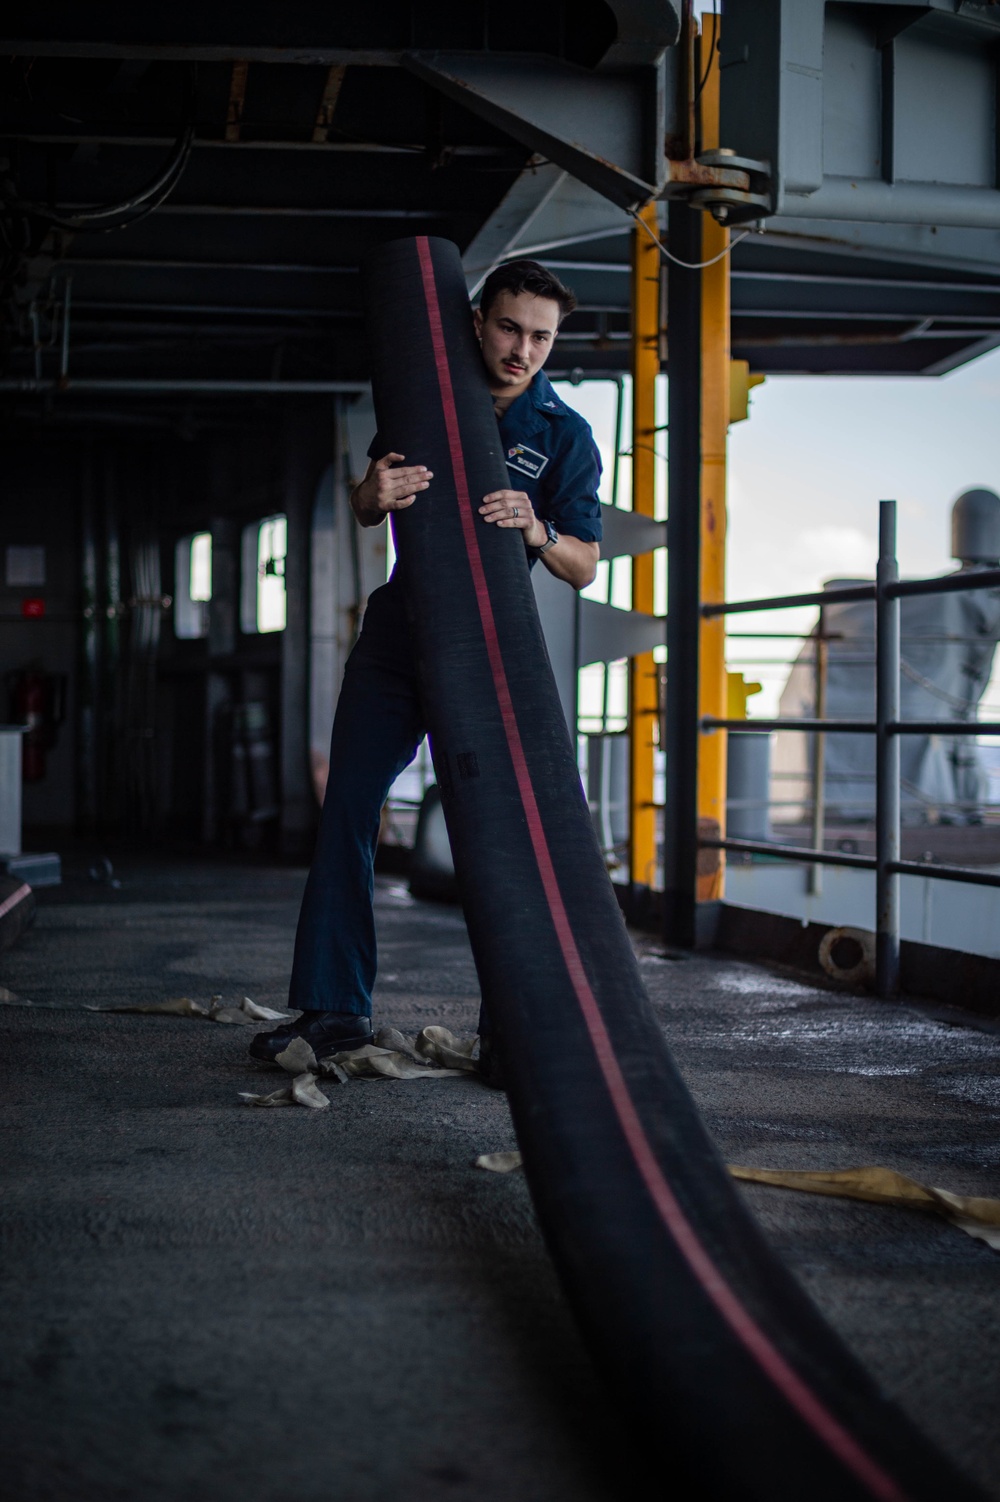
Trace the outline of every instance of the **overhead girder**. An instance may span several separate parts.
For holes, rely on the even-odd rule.
[[[226,63],[201,67],[199,131],[183,182],[156,216],[113,237],[80,236],[33,261],[30,296],[48,296],[52,272],[73,274],[73,374],[110,377],[113,351],[139,376],[175,378],[241,375],[265,380],[278,342],[282,372],[297,379],[349,379],[366,371],[355,271],[375,243],[417,219],[462,243],[471,292],[494,264],[515,255],[537,256],[566,274],[582,302],[559,344],[558,369],[612,376],[626,368],[629,333],[625,238],[637,186],[669,197],[696,187],[696,162],[662,160],[662,130],[644,136],[650,79],[668,76],[661,126],[671,126],[680,62],[678,6],[663,0],[614,0],[602,25],[615,40],[586,68],[554,56],[478,52],[474,79],[461,74],[469,53],[450,50],[429,54],[408,49],[340,49],[349,67],[333,120],[344,139],[312,140],[334,52],[300,45],[301,37],[330,32],[318,10],[297,39],[258,36],[261,63],[324,62],[325,67],[251,67],[239,140],[222,140],[233,79]],[[907,48],[918,43],[934,58],[958,39],[978,79],[982,49],[1000,34],[996,7],[941,4],[871,8],[850,3],[828,8],[822,40],[823,130],[835,149],[822,184],[810,193],[785,193],[785,206],[733,255],[734,344],[762,370],[931,371],[953,367],[996,342],[995,286],[1000,240],[996,229],[820,218],[840,180],[850,212],[865,195],[888,190],[899,204],[927,186],[906,177],[914,153],[896,129],[891,183],[846,160],[841,106],[862,99],[867,143],[877,141],[871,109],[888,45],[895,46],[896,122],[905,116]],[[188,59],[216,46],[219,12],[210,0],[197,16],[189,0],[170,11],[138,14],[126,29],[57,0],[32,22],[47,31],[40,44],[18,42],[18,52],[74,57],[121,56],[125,65],[81,61],[59,70],[93,92],[92,75],[129,103],[116,133],[119,106],[84,118],[77,131],[35,96],[25,113],[6,107],[26,197],[46,200],[49,146],[58,172],[58,201],[69,206],[103,200],[117,183],[144,182],[170,144],[180,67],[150,68],[144,57]],[[807,41],[819,0],[757,0],[750,62],[729,41],[748,0],[727,0],[723,94],[774,44],[814,106]],[[427,91],[439,91],[449,131],[447,167],[437,171],[421,138]],[[174,312],[212,334],[171,356],[154,325]],[[940,195],[964,198],[988,223],[996,188],[943,181]],[[866,95],[838,95],[843,68],[863,54]],[[301,321],[287,336],[260,327],[263,316]],[[972,152],[968,130],[957,154],[934,158],[939,173]],[[795,272],[836,265],[843,276],[796,280]],[[295,0],[278,22],[283,34],[307,7]],[[244,350],[257,335],[259,363],[244,373]],[[228,62],[257,54],[241,41],[227,51]],[[909,281],[946,269],[950,285]],[[228,341],[220,317],[246,320]],[[743,154],[753,143],[730,134],[723,142]],[[354,16],[334,21],[357,32],[368,23]],[[580,0],[590,25],[597,0]],[[132,38],[105,44],[101,33]]]
[[[922,225],[1000,231],[1000,191],[983,186],[965,186],[934,182],[887,182],[827,175],[814,193],[785,197],[785,215],[797,219],[862,222],[875,224]]]
[[[475,292],[489,271],[500,262],[515,256],[537,256],[553,249],[626,233],[630,220],[624,210],[553,163],[545,163],[525,169],[475,236],[462,257],[471,293]]]
[[[488,217],[466,249],[463,260],[471,294],[476,291],[482,280],[492,267],[516,252],[518,246],[549,200],[563,185],[568,174],[552,162],[540,162],[520,174],[492,214]]]
[[[437,8],[423,0],[407,5],[350,11],[331,20],[328,11],[301,0],[257,13],[242,7],[236,21],[226,8],[179,0],[172,7],[139,9],[123,3],[89,10],[67,0],[52,0],[30,17],[30,30],[0,40],[0,54],[27,57],[124,58],[135,64],[145,59],[248,62],[340,66],[384,66],[398,63],[405,51],[424,45],[428,29],[442,33],[442,17],[446,17],[446,30],[460,48],[480,42],[496,46],[497,18],[470,6],[457,10],[444,0]],[[617,32],[594,62],[629,67],[658,62],[665,49],[676,44],[680,33],[680,9],[677,0],[609,0],[589,6],[590,15],[582,17],[579,2],[572,7],[577,31],[585,20],[596,21],[601,10],[610,11]],[[532,31],[514,14],[513,30],[522,30],[535,46],[539,42],[539,22],[559,12],[560,6],[536,6]]]
[[[1000,258],[1000,237],[995,231],[920,224],[903,225],[797,218],[787,214],[765,219],[761,238],[754,237],[755,249],[798,250],[805,256],[838,254],[860,266],[900,267],[900,284],[906,286],[916,268],[953,273],[957,276],[996,278]]]
[[[622,208],[631,209],[658,195],[666,180],[666,162],[663,150],[664,77],[660,63],[620,70],[608,68],[592,71],[552,58],[474,53],[408,53],[401,58],[402,66],[537,153],[542,153],[579,180]]]

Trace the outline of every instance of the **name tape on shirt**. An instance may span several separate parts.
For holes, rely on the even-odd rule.
[[[522,444],[516,444],[507,449],[507,466],[534,479],[538,479],[549,461],[549,457],[531,449]]]

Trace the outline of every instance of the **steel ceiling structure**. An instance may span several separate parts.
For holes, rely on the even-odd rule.
[[[397,2],[347,14],[304,2],[274,12],[215,3],[139,12],[118,2],[95,11],[55,2],[33,17],[30,35],[0,41],[3,60],[4,390],[18,411],[37,411],[41,392],[50,421],[87,410],[134,421],[137,410],[170,412],[198,397],[334,390],[366,381],[368,370],[357,273],[375,244],[417,231],[449,236],[463,249],[472,289],[496,260],[519,252],[540,255],[576,288],[581,306],[565,326],[555,364],[561,372],[616,373],[628,368],[630,205],[691,192],[691,173],[677,184],[678,8],[664,0],[424,4]],[[724,16],[723,127],[737,152],[771,154],[772,208],[733,250],[733,352],[761,372],[940,374],[1000,342],[1000,225],[989,227],[996,192],[997,7],[969,3],[914,6],[731,1]],[[975,223],[893,223],[887,212],[844,220],[844,171],[865,168],[861,197],[918,192],[898,175],[916,159],[905,143],[921,129],[938,143],[930,168],[944,194],[978,195]],[[172,172],[167,196],[148,195],[116,218],[83,220],[97,205],[120,205]],[[957,143],[950,157],[939,127],[958,109]],[[936,96],[920,107],[930,57]],[[750,108],[771,89],[773,109]]]

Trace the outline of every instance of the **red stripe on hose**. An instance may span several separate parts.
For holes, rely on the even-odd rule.
[[[31,887],[27,884],[21,884],[0,906],[0,918],[3,917],[23,900],[27,896],[31,894]]]
[[[562,898],[529,772],[511,696],[476,531],[476,517],[469,491],[447,351],[428,238],[418,236],[416,241],[463,534],[500,711],[535,857],[559,945],[618,1120],[640,1173],[664,1223],[700,1285],[737,1338],[802,1419],[850,1471],[882,1502],[905,1502],[905,1496],[894,1480],[869,1456],[784,1358],[739,1300],[710,1257],[674,1195],[656,1159],[623,1076],[583,964]]]

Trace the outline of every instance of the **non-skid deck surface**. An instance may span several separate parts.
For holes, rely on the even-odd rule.
[[[628,1437],[614,1428],[539,1238],[523,1178],[474,1170],[475,1155],[515,1145],[504,1098],[470,1078],[411,1083],[362,1081],[331,1090],[331,1109],[253,1111],[237,1095],[281,1080],[244,1059],[249,1030],[173,1018],[98,1015],[82,1008],[190,994],[282,1004],[303,872],[205,863],[123,861],[119,891],[78,876],[42,898],[36,928],[0,961],[0,984],[36,1007],[1,1006],[5,1154],[0,1413],[5,1490],[19,1502],[437,1502],[615,1502],[669,1491],[670,1456],[648,1484],[629,1468]],[[650,939],[637,940],[647,983],[688,1081],[728,1159],[770,1166],[832,1168],[879,1162],[959,1193],[1000,1194],[1000,1038],[987,1031],[945,1025],[917,1010],[859,1001],[715,956],[666,961]],[[906,1212],[749,1187],[745,1191],[776,1244],[836,1327],[925,1430],[999,1498],[1000,1256],[944,1224]],[[432,1021],[469,1034],[479,1006],[475,975],[459,911],[411,901],[398,882],[379,882],[379,1018],[411,1033]]]

